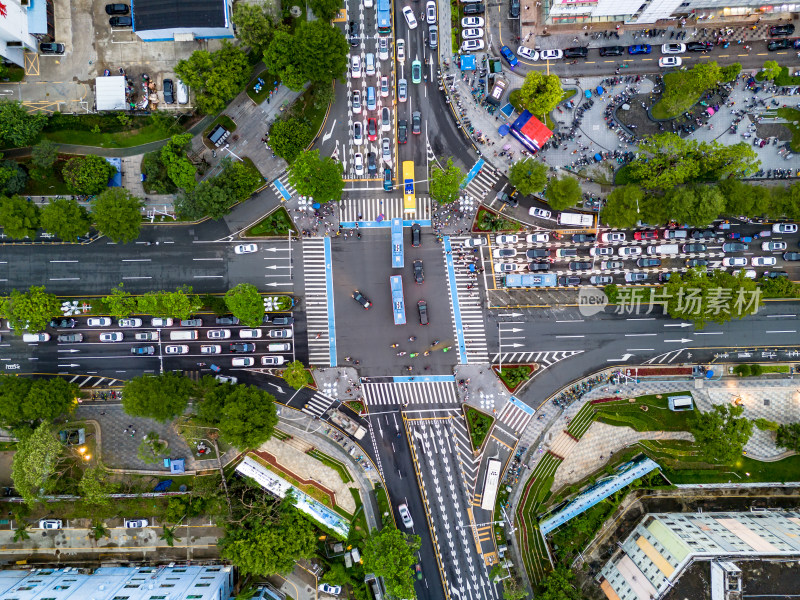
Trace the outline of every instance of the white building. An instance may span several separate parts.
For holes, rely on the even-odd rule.
[[[233,567],[223,565],[189,566],[177,564],[173,566],[139,567],[104,567],[93,570],[72,568],[52,569],[0,570],[0,600],[210,600],[228,600],[232,597],[233,581]]]
[[[55,31],[52,0],[2,0],[5,14],[0,11],[0,56],[11,62],[24,67],[24,54],[26,50],[34,53],[38,52],[38,40],[49,41],[54,39]]]
[[[133,31],[144,41],[191,41],[199,39],[235,38],[231,18],[233,0],[132,0]]]
[[[609,600],[655,600],[665,593],[680,576],[684,569],[697,560],[725,559],[730,560],[766,557],[800,557],[800,512],[790,511],[777,512],[766,511],[762,512],[698,513],[668,513],[648,514],[620,546],[598,575],[599,584]]]

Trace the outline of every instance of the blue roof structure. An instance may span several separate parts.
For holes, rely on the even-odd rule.
[[[660,468],[658,464],[649,458],[645,457],[641,459],[630,461],[618,467],[616,474],[600,480],[579,495],[553,516],[540,522],[539,526],[543,535],[545,535],[598,503],[651,471]]]
[[[121,158],[110,158],[108,157],[104,159],[114,167],[115,167],[116,171],[110,178],[108,184],[109,187],[121,187]]]
[[[181,474],[185,473],[185,459],[172,459],[170,466],[170,472],[173,474]]]
[[[475,56],[471,55],[463,55],[461,58],[461,70],[464,71],[472,70],[476,70],[476,65]]]

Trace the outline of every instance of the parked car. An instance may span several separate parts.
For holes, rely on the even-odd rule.
[[[600,285],[604,286],[613,283],[613,277],[610,275],[592,275],[589,280],[591,285]]]
[[[148,527],[149,523],[148,519],[125,519],[124,524],[125,528],[144,528]]]
[[[124,318],[118,320],[118,326],[124,328],[133,328],[142,326],[142,318]]]
[[[709,265],[709,261],[704,259],[694,258],[685,260],[685,264],[687,268],[704,267]]]
[[[772,256],[768,257],[753,257],[751,260],[751,266],[755,267],[774,266],[777,262],[776,257]]]
[[[600,56],[619,56],[624,55],[625,51],[626,50],[624,46],[608,46],[599,48],[599,52]]]
[[[129,12],[129,5],[122,3],[114,3],[105,5],[105,10],[106,14],[111,15],[127,15]]]
[[[788,246],[786,242],[778,241],[770,241],[768,242],[762,242],[761,247],[763,251],[781,251],[786,250]]]
[[[58,519],[41,519],[38,523],[38,528],[45,530],[57,530],[62,529],[62,521]]]
[[[557,60],[563,58],[563,51],[559,49],[552,49],[540,51],[539,58],[541,60]]]
[[[61,43],[49,42],[41,42],[39,45],[39,50],[41,54],[47,54],[60,55],[65,53],[65,45]]]
[[[564,58],[586,58],[588,55],[588,47],[571,47],[564,50]]]
[[[110,326],[112,321],[109,317],[91,317],[87,319],[87,325],[91,327],[101,327]]]
[[[414,223],[411,227],[411,243],[412,247],[419,247],[421,244],[421,227],[419,223]]]
[[[174,85],[171,79],[163,79],[163,92],[164,102],[167,104],[175,104]]]
[[[784,25],[777,25],[769,27],[769,32],[770,36],[791,36],[795,30],[795,26],[792,24],[786,24]]]
[[[775,40],[769,40],[767,47],[768,51],[774,51],[791,48],[793,43],[787,39],[777,39]]]
[[[772,231],[775,233],[796,233],[798,230],[798,225],[793,223],[777,223],[772,226]]]
[[[533,49],[529,48],[525,46],[519,46],[516,53],[517,55],[532,61],[538,60],[539,56],[539,52]]]
[[[483,39],[469,39],[463,41],[461,45],[461,51],[466,53],[467,52],[473,52],[483,50],[485,45]]]
[[[72,318],[65,318],[61,319],[53,319],[48,323],[51,328],[58,328],[62,329],[67,328],[74,328],[76,324],[76,320]]]
[[[686,50],[690,52],[706,52],[711,50],[714,45],[710,42],[688,42],[686,45]]]
[[[663,56],[659,58],[659,67],[664,68],[680,67],[682,64],[682,58],[675,56]]]
[[[83,341],[83,334],[79,333],[69,333],[67,334],[59,334],[57,337],[57,341],[61,343],[78,343]]]
[[[485,5],[480,2],[472,2],[464,5],[463,12],[464,15],[470,15],[483,14],[485,11]]]
[[[483,28],[485,23],[484,19],[481,17],[463,17],[461,23],[462,28]]]
[[[425,300],[419,300],[417,304],[418,308],[420,324],[423,325],[427,325],[429,324],[427,308],[427,304]]]
[[[731,242],[727,243],[723,243],[722,248],[723,252],[742,252],[747,250],[748,245],[740,242]]]
[[[651,54],[651,46],[648,44],[637,44],[628,46],[628,55],[647,54]]]
[[[512,70],[518,65],[518,60],[517,58],[508,46],[503,46],[500,48],[500,52],[503,58],[507,61],[509,65]]]
[[[226,316],[220,316],[216,317],[215,322],[218,325],[235,325],[239,324],[239,318],[232,315],[228,315]]]
[[[333,585],[325,583],[318,586],[318,591],[332,595],[337,596],[341,593],[341,586],[337,585]],[[273,358],[281,358],[282,361],[282,357],[271,357]],[[270,357],[262,357],[265,359]]]
[[[800,252],[787,252],[783,254],[783,260],[788,261],[799,261],[800,259]]]
[[[686,50],[686,45],[683,43],[666,43],[661,46],[661,50],[662,54],[683,54]]]
[[[417,284],[421,284],[424,282],[424,278],[423,261],[421,260],[415,260],[413,263],[413,267],[414,279]]]
[[[640,282],[648,280],[648,274],[639,272],[630,272],[625,274],[625,281],[629,283]]]
[[[604,242],[624,242],[626,239],[626,234],[623,232],[609,232],[601,234],[601,240]]]
[[[552,219],[552,213],[548,210],[535,207],[531,207],[529,210],[529,215],[539,218],[548,219]]]
[[[109,19],[109,23],[111,27],[132,27],[132,18],[129,16],[114,16]]]

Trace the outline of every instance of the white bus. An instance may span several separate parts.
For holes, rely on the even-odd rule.
[[[594,216],[589,214],[573,213],[561,212],[563,213],[559,213],[557,221],[559,225],[568,225],[586,228],[590,228],[594,226]]]
[[[491,512],[494,508],[502,466],[500,461],[495,459],[490,459],[488,462],[482,496],[481,497],[481,508]]]

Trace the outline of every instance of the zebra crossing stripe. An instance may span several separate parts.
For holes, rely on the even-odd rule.
[[[432,404],[450,404],[459,402],[454,382],[392,382],[390,383],[363,383],[363,389],[365,401],[368,406],[389,405]]]
[[[532,416],[511,402],[508,402],[502,410],[498,418],[498,421],[509,426],[512,431],[518,432],[522,431]]]
[[[447,287],[450,294],[451,309],[455,299],[458,304],[458,312],[464,343],[464,355],[466,364],[488,362],[488,346],[485,330],[485,320],[478,290],[467,289],[467,287],[474,282],[465,268],[454,262],[453,267],[454,275],[452,284]],[[451,252],[457,252],[463,248],[463,243],[469,237],[458,236],[449,238]],[[447,243],[443,246],[445,265],[448,269],[448,259],[454,257],[446,255]],[[458,325],[455,319],[456,310],[450,311],[454,316],[454,329],[458,338]]]
[[[315,364],[329,366],[331,358],[328,333],[329,329],[328,312],[328,297],[327,274],[325,258],[325,238],[304,238],[302,244],[304,272],[305,302],[308,337],[309,357],[309,364]]]
[[[380,216],[382,222],[389,222],[393,218],[401,218],[405,220],[424,221],[431,221],[432,203],[430,196],[418,196],[416,200],[416,209],[413,214],[404,212],[403,197],[367,198],[348,198],[342,201],[340,222],[346,227],[354,226],[357,222],[362,224],[367,223],[378,222]]]
[[[308,402],[303,406],[301,410],[313,416],[320,417],[332,406],[335,400],[324,395],[317,391]]]

